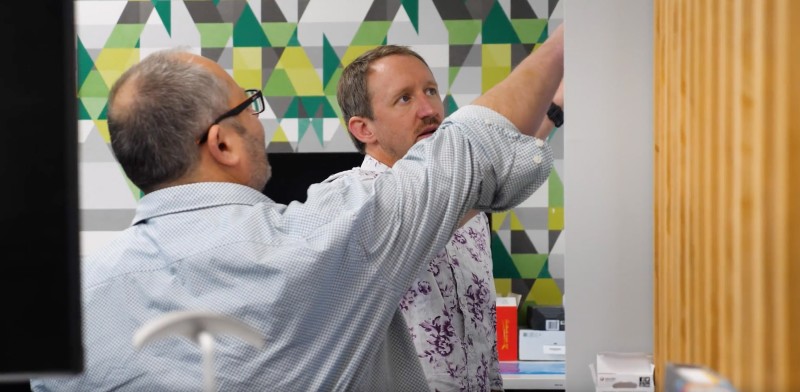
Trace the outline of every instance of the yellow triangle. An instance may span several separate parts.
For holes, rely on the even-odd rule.
[[[302,96],[320,96],[324,95],[322,81],[320,76],[303,48],[299,47],[286,47],[276,67],[280,69],[285,69],[288,76],[297,95]]]
[[[102,138],[106,143],[110,143],[110,135],[107,120],[93,120],[93,122],[98,131]]]
[[[272,138],[271,142],[289,142],[287,137],[282,129],[283,128],[279,125],[277,129]]]
[[[348,48],[343,56],[341,60],[342,65],[345,67],[359,56],[367,51],[372,49],[376,47],[375,45],[369,45],[365,46],[361,45],[353,45]]]
[[[544,278],[540,278],[535,281],[525,301],[534,301],[537,305],[550,306],[562,306],[562,294],[556,282],[552,279]]]
[[[134,48],[105,48],[100,53],[95,63],[96,68],[108,86],[112,86],[115,81],[130,67],[139,62],[140,58],[140,49]]]
[[[262,84],[262,69],[261,65],[262,49],[246,47],[244,48],[233,48],[233,77],[237,84],[244,88],[259,88]]]
[[[495,231],[499,231],[502,225],[505,221],[508,215],[509,215],[509,210],[504,212],[492,213],[492,217],[491,222],[492,227],[491,230],[497,232]]]
[[[524,231],[525,229],[524,227],[517,216],[514,212],[510,212],[511,219],[510,226],[511,230],[516,231]]]

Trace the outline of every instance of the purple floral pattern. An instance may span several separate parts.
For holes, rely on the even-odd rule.
[[[492,268],[488,221],[484,214],[479,214],[456,231],[444,249],[432,259],[401,300],[399,306],[404,316],[432,391],[478,391],[503,390],[497,357],[495,291]],[[388,168],[368,155],[359,170],[364,180],[373,179]]]

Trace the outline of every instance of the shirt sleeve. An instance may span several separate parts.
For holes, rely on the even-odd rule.
[[[362,210],[358,219],[361,230],[358,234],[369,260],[376,263],[379,270],[396,292],[398,299],[407,288],[426,260],[432,258],[445,244],[466,212],[471,209],[496,211],[512,208],[528,198],[548,177],[552,166],[552,154],[549,146],[541,140],[521,134],[506,118],[488,108],[470,105],[462,108],[444,121],[434,136],[414,145],[403,159],[399,160],[388,172],[378,177],[373,183],[373,195]]]

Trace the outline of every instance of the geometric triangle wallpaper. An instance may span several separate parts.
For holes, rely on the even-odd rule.
[[[563,2],[558,0],[260,0],[146,0],[142,1],[76,0],[75,4],[77,25],[77,91],[81,152],[80,170],[83,254],[90,252],[130,225],[135,206],[142,193],[127,180],[110,153],[106,114],[107,95],[111,85],[129,67],[156,50],[180,47],[218,62],[242,87],[263,89],[267,109],[259,116],[265,128],[269,152],[353,152],[335,97],[336,84],[344,66],[365,51],[384,43],[407,45],[425,57],[438,82],[447,114],[466,104],[504,78],[517,63],[538,47],[563,20]],[[555,165],[548,181],[528,200],[513,211],[491,215],[496,284],[499,294],[519,293],[527,304],[560,305],[564,287],[563,128],[551,136]]]

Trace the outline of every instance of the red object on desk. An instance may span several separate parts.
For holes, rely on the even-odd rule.
[[[496,308],[496,314],[497,326],[496,324],[498,357],[499,361],[516,361],[518,358],[518,344],[517,305],[501,305],[501,301],[498,301]]]

